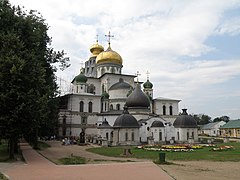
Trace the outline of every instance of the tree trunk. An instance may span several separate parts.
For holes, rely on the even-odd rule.
[[[15,142],[13,138],[10,138],[9,141],[9,159],[14,159],[14,154]]]

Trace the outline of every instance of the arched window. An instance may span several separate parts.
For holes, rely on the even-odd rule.
[[[115,69],[113,68],[111,69],[112,73],[115,73]]]
[[[125,135],[125,141],[128,141],[128,132],[126,132]]]
[[[105,73],[105,69],[103,67],[101,70],[101,75],[103,75]]]
[[[192,139],[194,139],[194,132],[192,132]]]
[[[167,106],[163,105],[163,115],[166,115],[166,107]]]
[[[84,112],[84,102],[82,101],[80,101],[80,107],[79,111],[82,112]]]
[[[189,132],[187,132],[187,141],[189,138]]]
[[[108,141],[109,136],[108,131],[106,134],[106,138]]]
[[[159,132],[159,141],[162,141],[162,132]]]
[[[177,139],[180,140],[180,135],[178,131],[177,134]]]
[[[170,115],[173,115],[173,107],[171,106],[169,106],[169,109]]]
[[[107,103],[105,101],[104,105],[105,104],[104,106],[104,110],[107,111]]]
[[[110,108],[110,110],[113,110],[113,105],[111,103]]]
[[[117,104],[116,107],[117,110],[120,110],[120,104]]]
[[[88,112],[91,113],[92,113],[92,104],[91,100],[88,104]]]
[[[132,137],[132,141],[134,141],[134,132],[132,132],[131,139]]]

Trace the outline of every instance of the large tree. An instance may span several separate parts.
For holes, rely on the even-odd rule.
[[[196,121],[198,125],[202,125],[207,124],[211,122],[211,117],[207,115],[203,114],[196,114],[192,115],[192,116]]]
[[[56,52],[50,47],[51,39],[47,34],[48,27],[41,15],[35,11],[31,11],[27,12],[18,7],[11,6],[9,2],[5,0],[0,0],[0,102],[1,106],[0,111],[0,135],[9,141],[9,154],[10,158],[14,158],[14,148],[15,150],[19,138],[23,136],[27,138],[28,141],[36,146],[38,133],[44,134],[43,127],[48,128],[54,128],[54,122],[56,122],[57,114],[57,103],[56,99],[57,91],[57,87],[54,74],[56,67],[52,64],[60,63],[62,68],[69,67],[68,60],[70,59],[63,58],[64,52]]]

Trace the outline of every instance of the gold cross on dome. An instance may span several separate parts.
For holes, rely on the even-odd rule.
[[[111,35],[110,30],[109,32],[106,36],[105,34],[105,37],[108,37],[108,43],[110,46],[110,38],[114,37],[115,36]]]
[[[96,41],[98,44],[98,39],[99,35],[97,33],[96,35]]]

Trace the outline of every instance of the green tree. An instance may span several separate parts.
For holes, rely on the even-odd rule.
[[[225,115],[225,116],[218,117],[214,118],[213,122],[223,121],[227,122],[231,119],[229,117]]]
[[[37,145],[37,136],[39,132],[43,134],[45,133],[41,130],[45,127],[49,127],[49,131],[54,129],[57,116],[57,108],[58,106],[56,97],[57,93],[57,87],[54,74],[56,70],[55,63],[60,63],[62,69],[67,68],[69,59],[67,58],[63,58],[65,52],[56,52],[50,47],[51,39],[47,34],[48,27],[41,15],[35,11],[26,12],[19,7],[12,7],[8,1],[4,0],[0,0],[0,102],[1,106],[0,111],[0,130],[2,138],[8,139],[9,145],[9,157],[14,159],[14,150],[16,150],[19,137],[24,137],[36,147]]]
[[[192,115],[192,116],[196,121],[198,125],[202,125],[207,124],[211,122],[211,117],[207,115],[203,114],[196,114]]]

